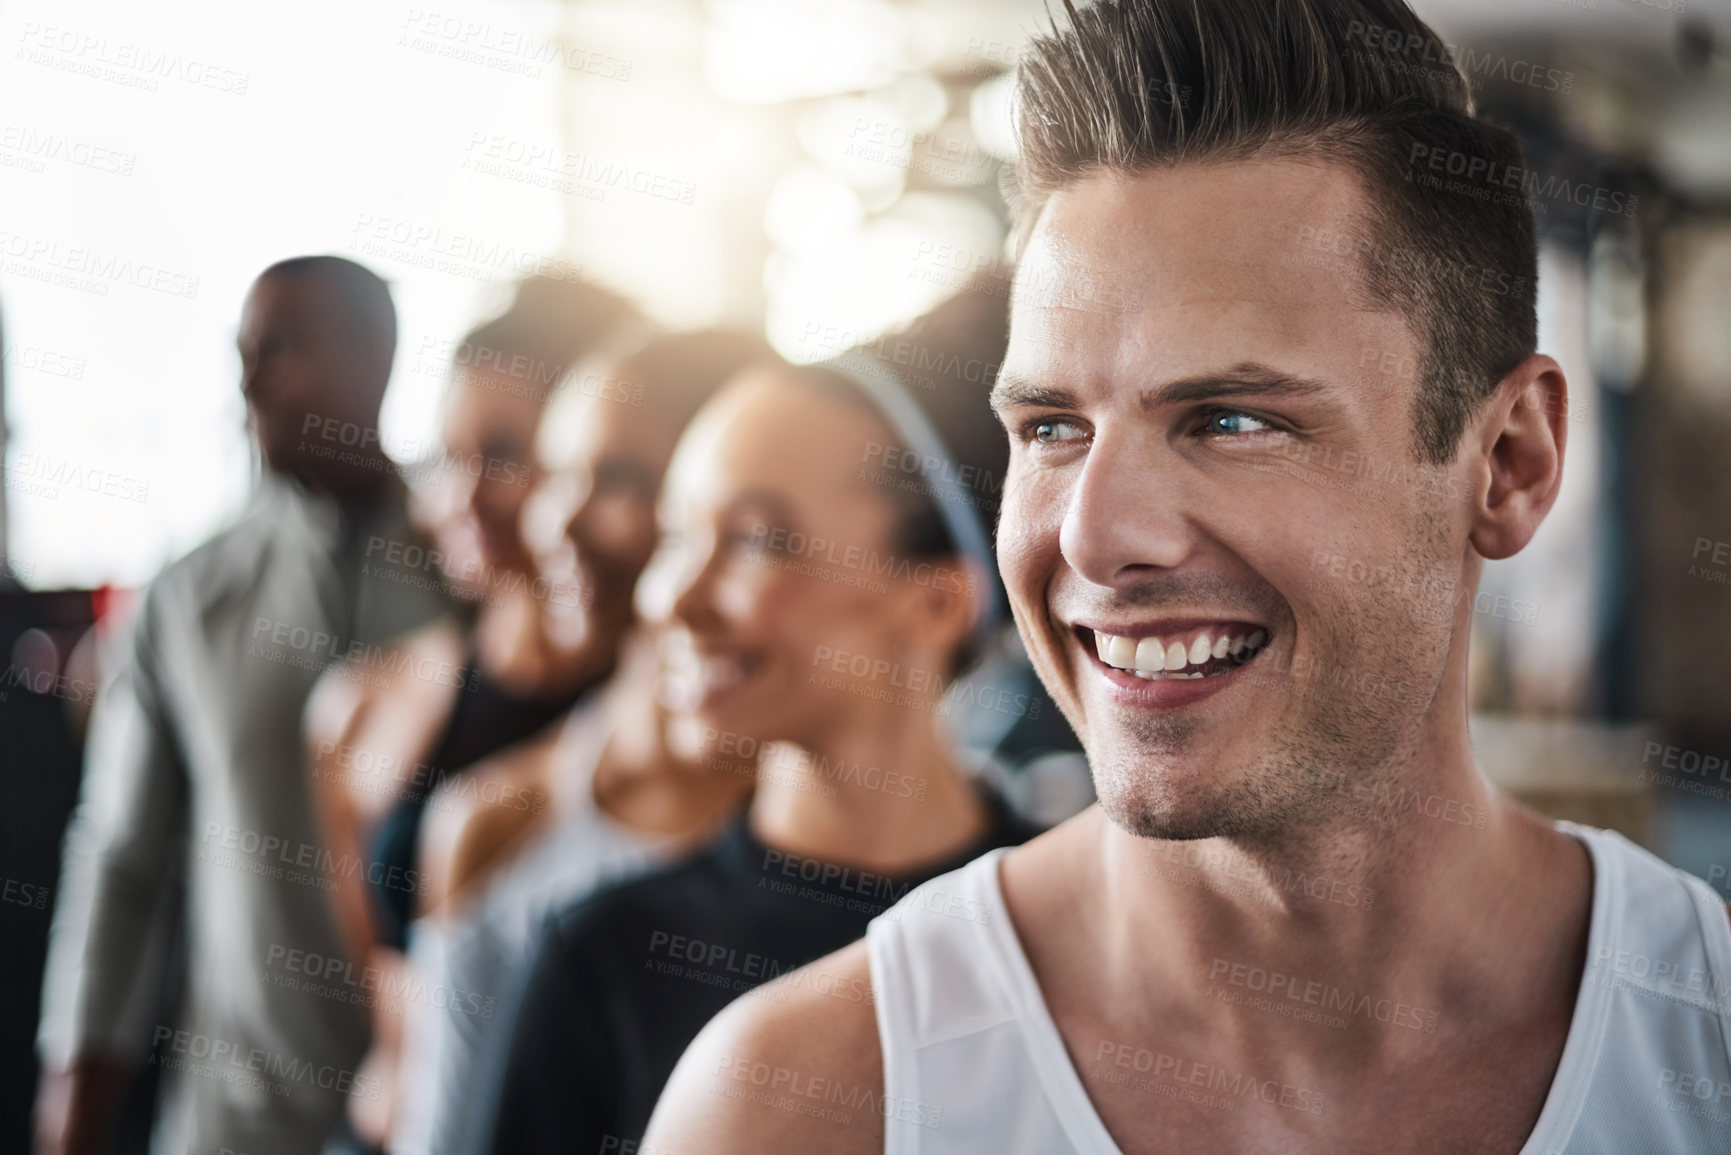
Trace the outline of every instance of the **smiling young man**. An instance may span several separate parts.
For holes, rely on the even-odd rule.
[[[1398,0],[1146,0],[1070,9],[1067,27],[1033,43],[1019,74],[1021,260],[996,405],[1012,440],[998,554],[1017,622],[1038,671],[1087,748],[1101,804],[1022,848],[990,855],[917,891],[872,924],[867,940],[815,965],[874,985],[873,1009],[814,994],[735,1003],[688,1050],[658,1109],[644,1152],[1318,1152],[1731,1152],[1731,922],[1711,890],[1615,835],[1542,819],[1496,792],[1475,769],[1467,728],[1467,640],[1482,564],[1523,549],[1557,497],[1566,433],[1567,385],[1556,362],[1535,352],[1536,239],[1531,206],[1488,176],[1520,167],[1515,138],[1473,117],[1467,88],[1434,35]]]

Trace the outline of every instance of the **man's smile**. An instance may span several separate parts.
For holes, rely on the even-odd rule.
[[[1259,622],[1225,619],[1167,619],[1138,623],[1076,624],[1072,627],[1084,660],[1096,669],[1122,703],[1141,707],[1168,708],[1190,704],[1227,687],[1236,673],[1266,649],[1273,638],[1269,629]]]
[[[1247,662],[1268,644],[1269,631],[1255,624],[1221,622],[1203,626],[1121,627],[1122,633],[1078,625],[1085,646],[1091,633],[1096,654],[1105,665],[1148,679],[1189,679],[1216,676]]]

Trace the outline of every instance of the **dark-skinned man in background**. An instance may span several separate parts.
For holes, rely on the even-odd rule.
[[[63,884],[53,923],[39,1042],[44,1071],[37,1102],[38,1152],[75,1155],[105,1150],[130,1074],[147,1061],[165,1068],[155,1149],[211,1155],[225,1149],[259,1155],[316,1152],[342,1113],[344,1098],[373,1090],[353,1072],[367,1041],[364,1011],[346,998],[311,998],[293,986],[289,959],[342,956],[324,872],[330,868],[314,816],[297,735],[306,698],[323,665],[424,622],[436,609],[434,595],[368,567],[369,548],[409,537],[403,482],[379,443],[378,417],[396,346],[396,314],[385,282],[354,262],[327,256],[286,260],[261,273],[245,301],[238,340],[249,428],[263,465],[257,490],[237,522],[160,573],[143,593],[123,667],[96,707],[80,800],[65,838]],[[179,1019],[164,1022],[150,978],[166,937],[164,904],[178,866],[185,869],[188,951]]]

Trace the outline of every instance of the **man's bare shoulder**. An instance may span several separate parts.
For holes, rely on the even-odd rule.
[[[872,1155],[883,1150],[883,1070],[866,945],[862,940],[738,999],[713,1020],[686,1051],[659,1102],[641,1151],[646,1155],[753,1155],[765,1151],[825,1152],[840,1155]]]

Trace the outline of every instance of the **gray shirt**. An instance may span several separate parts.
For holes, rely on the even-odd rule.
[[[382,1093],[355,1069],[368,1039],[363,995],[302,982],[316,958],[323,972],[344,956],[331,897],[330,874],[366,870],[364,863],[334,860],[319,832],[303,759],[301,711],[322,668],[347,657],[362,678],[389,660],[378,642],[427,622],[441,606],[427,586],[371,564],[381,545],[409,536],[400,484],[361,513],[344,517],[333,502],[269,474],[237,523],[166,569],[146,589],[133,625],[127,662],[95,706],[80,800],[66,833],[62,884],[51,933],[38,1049],[51,1065],[88,1052],[162,1063],[170,1090],[158,1126],[157,1151],[216,1155],[222,1147],[253,1155],[315,1152],[344,1110],[346,1096]],[[186,991],[180,1023],[158,1020],[151,953],[161,947],[164,894],[178,864],[187,872],[189,940]]]

